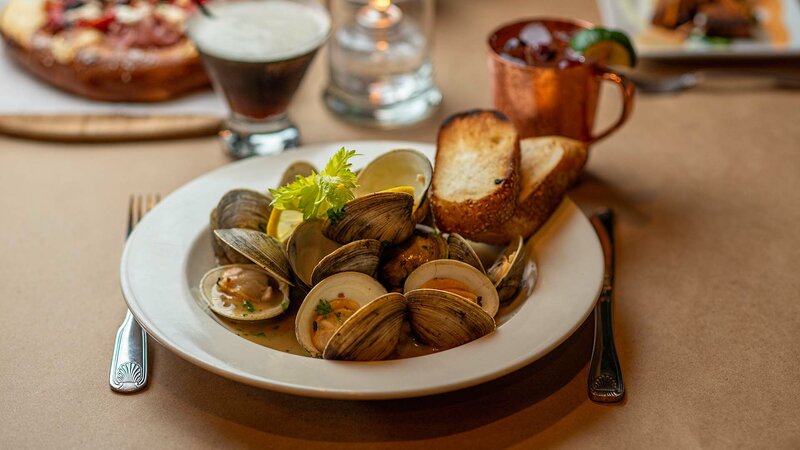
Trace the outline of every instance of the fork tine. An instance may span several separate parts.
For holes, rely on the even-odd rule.
[[[153,209],[159,200],[158,199],[158,194],[148,194],[148,196],[146,212],[148,212]]]
[[[135,196],[131,195],[129,199],[128,224],[127,231],[127,235],[130,235],[136,222],[135,215]]]
[[[137,213],[137,217],[136,226],[141,220],[145,213],[144,208],[145,207],[144,200],[145,202],[144,196],[140,194],[138,197]]]
[[[127,232],[128,236],[130,235],[136,225],[142,220],[143,216],[147,213],[159,203],[161,198],[159,194],[136,195],[132,194],[129,201],[128,231]]]

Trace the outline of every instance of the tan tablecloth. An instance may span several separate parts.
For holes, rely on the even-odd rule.
[[[699,89],[674,96],[638,97],[632,121],[616,135],[593,148],[586,177],[572,195],[584,208],[606,203],[619,211],[617,341],[627,389],[627,400],[616,407],[593,404],[586,397],[587,366],[593,336],[590,321],[548,357],[502,379],[455,393],[403,401],[360,402],[326,401],[290,396],[241,385],[195,367],[151,341],[151,387],[144,393],[127,397],[112,393],[106,384],[113,337],[125,310],[117,282],[128,195],[135,192],[169,192],[191,179],[228,162],[214,138],[118,145],[69,145],[0,138],[0,308],[0,447],[170,448],[235,447],[393,448],[604,447],[722,447],[800,448],[800,278],[798,274],[800,206],[800,92],[743,87],[735,89]],[[490,105],[482,39],[494,25],[521,16],[552,14],[598,20],[592,1],[439,2],[436,63],[446,102],[436,118],[418,127],[390,132],[369,131],[337,121],[325,111],[319,99],[325,78],[324,60],[318,58],[292,109],[307,142],[365,138],[432,141],[441,118],[456,111]],[[604,119],[612,115],[618,104],[608,100],[602,109]]]

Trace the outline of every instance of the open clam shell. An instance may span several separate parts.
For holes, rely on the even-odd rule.
[[[405,294],[408,302],[408,313],[412,330],[419,338],[440,350],[456,347],[481,337],[494,331],[496,327],[494,319],[475,303],[469,301],[458,295],[445,291],[433,289],[416,289]]]
[[[224,194],[210,214],[210,226],[212,231],[222,229],[243,228],[265,232],[267,227],[272,208],[270,205],[271,197],[249,189],[235,189]],[[212,234],[212,243],[215,255],[220,264],[241,263],[249,263],[249,260],[228,246],[217,237]]]
[[[393,352],[398,343],[407,305],[406,298],[400,293],[388,293],[373,300],[358,310],[344,322],[328,342],[323,351],[323,359],[329,359],[359,361],[372,361],[385,359]]]
[[[314,285],[323,279],[337,273],[351,271],[363,273],[372,277],[376,275],[382,249],[380,242],[372,239],[363,239],[342,245],[324,236],[322,232],[322,221],[316,220],[309,220],[299,224],[286,243],[287,254],[288,260],[293,272],[300,282],[309,287]]]
[[[223,229],[214,231],[215,235],[226,244],[279,280],[291,286],[291,269],[282,245],[279,240],[262,232],[246,229]]]
[[[278,188],[289,184],[295,181],[298,176],[306,177],[317,171],[314,165],[305,161],[296,161],[286,168],[279,183]]]
[[[254,264],[234,264],[217,267],[207,272],[203,277],[199,285],[200,293],[212,311],[221,316],[238,321],[258,321],[275,317],[281,314],[288,308],[290,301],[288,284],[275,278],[270,274]],[[237,295],[228,295],[229,291],[235,291]],[[219,287],[227,284],[227,291]]]
[[[449,249],[448,258],[466,263],[474,267],[483,273],[486,272],[479,257],[467,240],[457,233],[450,233],[447,239],[448,251]]]
[[[343,272],[327,278],[312,288],[298,309],[295,324],[295,331],[298,342],[314,357],[322,356],[326,344],[318,347],[315,343],[314,334],[317,330],[320,310],[320,303],[329,302],[339,299],[355,302],[359,309],[387,293],[384,287],[376,280],[364,274],[353,272]],[[330,312],[335,314],[335,310]],[[352,316],[345,320],[349,320]]]
[[[524,273],[526,256],[525,253],[524,241],[521,236],[517,236],[503,251],[494,263],[487,271],[487,275],[494,284],[501,302],[511,300],[518,292],[522,283]]]
[[[345,205],[342,217],[335,220],[326,219],[323,228],[324,235],[333,240],[342,244],[346,244],[361,239],[373,239],[390,244],[396,244],[409,238],[413,232],[415,225],[412,215],[414,199],[410,194],[399,192],[377,192],[353,199]]]
[[[408,293],[416,289],[420,289],[427,283],[435,279],[450,279],[455,280],[466,285],[467,289],[478,297],[478,305],[491,317],[495,316],[499,308],[499,298],[492,282],[482,273],[470,265],[456,260],[444,259],[429,262],[421,266],[409,275],[404,285],[404,293]]]
[[[414,188],[414,219],[416,223],[422,222],[425,218],[429,209],[427,204],[428,200],[427,194],[430,187],[433,170],[431,162],[424,154],[412,149],[396,149],[379,156],[368,164],[360,171],[357,179],[358,187],[355,192],[356,196],[361,196],[401,186],[410,186]]]
[[[408,304],[408,316],[412,330],[419,338],[438,349],[447,349],[464,344],[492,332],[496,327],[494,317],[499,307],[499,298],[491,281],[481,272],[464,262],[446,259],[432,261],[421,266],[408,277],[404,287],[404,291]],[[474,302],[457,293],[464,291],[441,288],[432,288],[428,286],[442,286],[454,280],[469,293],[474,295],[478,301]]]

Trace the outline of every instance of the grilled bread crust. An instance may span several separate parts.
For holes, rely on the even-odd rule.
[[[587,159],[587,149],[584,143],[563,137],[552,136],[548,137],[530,138],[521,141],[521,183],[518,207],[512,217],[494,229],[489,229],[475,236],[474,240],[498,245],[506,244],[515,237],[520,235],[527,238],[537,231],[547,220],[564,198],[567,190],[577,179]]]
[[[517,132],[512,123],[506,116],[496,111],[484,110],[474,110],[450,116],[441,126],[437,141],[437,150],[430,194],[431,205],[436,225],[442,232],[456,232],[467,238],[472,238],[505,222],[514,214],[519,190],[519,176],[520,152]]]

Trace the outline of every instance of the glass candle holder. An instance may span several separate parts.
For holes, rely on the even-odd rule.
[[[441,102],[442,96],[434,81],[430,54],[434,11],[434,0],[332,0],[330,4],[334,29],[329,45],[329,84],[324,93],[324,100],[327,107],[341,117],[358,123],[380,127],[395,127],[415,123],[431,115]]]

